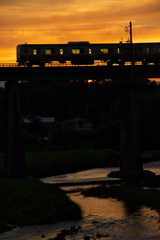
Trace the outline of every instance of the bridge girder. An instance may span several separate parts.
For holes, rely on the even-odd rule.
[[[142,66],[144,65],[138,65],[132,66],[128,66],[91,66],[85,66],[63,67],[46,67],[42,68],[38,67],[26,68],[28,67],[0,67],[0,81],[9,81],[14,79],[18,81],[29,81],[36,80],[41,81],[50,80],[54,81],[55,80],[68,80],[66,81],[75,80],[84,80],[91,79],[95,80],[110,79],[130,79],[133,71],[135,79],[146,78],[160,78],[160,66],[152,65]]]

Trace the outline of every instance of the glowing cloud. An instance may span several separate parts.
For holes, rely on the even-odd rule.
[[[134,0],[129,3],[123,0],[111,0],[91,1],[81,0],[46,0],[32,1],[30,0],[23,2],[19,0],[1,0],[0,3],[1,12],[0,19],[1,24],[0,31],[0,62],[6,61],[6,58],[10,58],[15,59],[15,49],[18,44],[27,42],[30,43],[65,43],[69,41],[78,41],[103,42],[119,42],[122,38],[125,42],[130,35],[123,30],[125,26],[129,25],[129,21],[133,21],[133,39],[135,42],[142,41],[159,41],[160,35],[160,23],[159,16],[160,4],[159,0]]]

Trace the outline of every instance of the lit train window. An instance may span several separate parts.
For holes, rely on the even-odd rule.
[[[80,52],[80,49],[72,49],[72,53],[75,54],[80,54],[81,50]]]
[[[51,49],[45,49],[45,54],[49,54],[47,55],[51,54]]]
[[[102,51],[100,52],[105,54],[108,53],[108,48],[104,49],[99,50]]]
[[[51,49],[45,49],[45,54],[49,54],[47,55],[51,54],[55,54],[55,49],[53,48],[49,48]]]
[[[63,54],[63,49],[60,49],[60,54]]]
[[[84,49],[82,48],[72,48],[72,53],[75,54],[83,54],[84,53]]]
[[[92,54],[92,49],[89,49],[89,54]]]
[[[37,53],[37,49],[33,49],[33,54],[36,55]]]
[[[100,50],[102,54],[103,53],[108,54],[109,53],[113,53],[113,48],[109,47],[109,48],[102,49]]]
[[[117,52],[119,55],[120,51],[120,48],[117,48]]]

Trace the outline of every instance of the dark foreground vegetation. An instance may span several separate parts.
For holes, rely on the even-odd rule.
[[[8,225],[10,226],[17,225],[21,226],[25,225],[38,224],[49,224],[61,221],[73,220],[81,218],[81,210],[79,206],[73,202],[66,196],[65,192],[57,187],[50,184],[43,183],[38,180],[34,179],[20,179],[16,180],[11,180],[0,182],[0,229],[0,233],[8,229]]]

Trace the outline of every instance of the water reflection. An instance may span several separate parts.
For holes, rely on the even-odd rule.
[[[91,169],[83,171],[75,172],[76,173],[71,173],[60,175],[55,176],[47,177],[40,179],[44,182],[49,183],[62,184],[71,183],[75,183],[79,182],[84,183],[96,181],[100,181],[111,180],[111,179],[107,177],[107,176],[109,172],[118,170],[118,168],[94,168],[96,169]]]
[[[119,239],[126,240],[139,240],[160,239],[159,222],[159,213],[155,211],[143,206],[139,206],[135,205],[133,200],[128,202],[119,201],[115,199],[110,198],[104,199],[106,198],[86,197],[82,196],[80,192],[74,192],[67,194],[72,200],[80,205],[83,210],[83,220],[82,227],[85,233],[96,236],[95,235],[97,231],[100,231],[102,235],[106,235],[110,236],[106,239],[113,240],[121,240]],[[76,238],[81,240],[84,238]]]
[[[83,212],[83,219],[77,223],[82,226],[83,231],[74,237],[70,238],[68,236],[67,240],[71,239],[82,240],[84,235],[95,236],[99,232],[104,235],[108,235],[107,240],[155,240],[160,240],[160,228],[159,230],[160,222],[159,223],[160,218],[159,213],[146,207],[135,204],[133,199],[126,202],[120,201],[113,199],[109,198],[107,199],[103,198],[85,197],[81,195],[80,192],[76,192],[68,193],[68,195],[72,200],[80,205]],[[109,172],[119,170],[119,168],[99,168],[97,169],[92,169],[75,173],[66,174],[43,179],[44,182],[53,183],[78,182],[86,182],[92,180],[107,180],[107,176]],[[158,175],[160,175],[160,162],[153,162],[151,163],[144,164],[144,169],[152,171]],[[64,189],[69,189],[69,187],[65,187]],[[78,187],[73,188],[74,189]]]
[[[19,227],[0,235],[0,240],[40,240],[45,235],[46,240],[55,238],[58,232],[60,232],[64,229],[70,228],[72,226],[81,226],[81,231],[74,235],[66,237],[66,240],[84,240],[84,236],[88,236],[93,237],[89,239],[96,239],[96,235],[99,233],[104,236],[109,236],[100,239],[103,240],[152,240],[160,240],[159,219],[159,213],[146,207],[142,207],[135,209],[132,204],[127,205],[123,202],[111,198],[105,199],[106,198],[85,197],[81,194],[80,190],[76,190],[72,186],[73,191],[67,194],[72,200],[80,205],[82,209],[83,213],[83,218],[82,220],[63,222],[55,224],[47,225]],[[68,191],[70,187],[66,187],[62,188]]]
[[[124,208],[127,215],[135,214],[140,216],[141,215],[141,211],[140,211],[142,207],[141,205],[135,204],[133,200],[129,201],[124,201]]]
[[[60,175],[43,178],[41,179],[43,182],[50,183],[62,184],[65,183],[75,183],[79,182],[86,183],[86,182],[111,180],[111,178],[108,178],[107,175],[112,171],[117,171],[119,170],[118,166],[117,168],[101,168],[91,169],[83,171],[75,172],[76,173],[71,173]],[[149,170],[157,174],[158,175],[160,175],[160,161],[158,161],[156,162],[145,163],[144,166],[144,170]]]
[[[69,194],[68,195],[72,201],[73,201],[80,205],[83,211],[83,217],[86,216],[99,216],[107,218],[114,218],[116,219],[123,218],[126,214],[124,210],[125,209],[124,204],[124,203],[115,199],[109,198],[108,199],[104,198],[86,197],[85,197],[79,193],[81,192],[78,192]]]
[[[42,239],[42,235],[46,237],[43,239],[52,239],[63,229],[69,228],[72,226],[81,226],[82,230],[77,234],[73,236],[67,236],[65,240],[84,240],[84,236],[87,235],[93,237],[90,239],[95,239],[98,232],[99,233],[108,237],[100,239],[115,240],[160,240],[160,217],[159,213],[146,207],[134,205],[134,200],[126,202],[119,201],[115,199],[107,198],[109,199],[101,198],[102,199],[92,197],[88,198],[81,195],[80,191],[73,192],[67,194],[72,200],[80,205],[83,212],[83,219],[81,220],[57,223],[57,224],[34,226],[17,227],[11,231],[1,234],[0,237],[1,240],[37,240]],[[44,182],[51,183],[64,182],[67,180],[69,181],[76,180],[74,181],[102,178],[106,177],[109,172],[117,169],[94,169],[73,174],[69,174],[47,178],[43,179]],[[147,164],[145,169],[149,169],[157,174],[160,174],[160,163],[154,163],[152,164]],[[69,186],[62,189],[68,190]],[[72,189],[76,189],[72,187]]]

